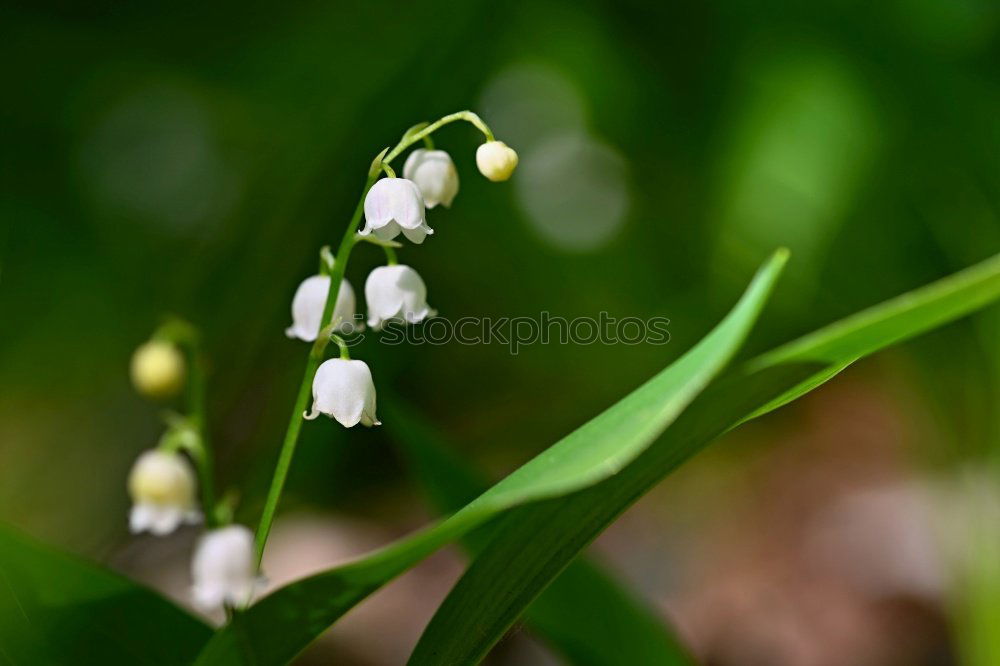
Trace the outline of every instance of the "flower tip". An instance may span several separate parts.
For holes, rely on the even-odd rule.
[[[183,354],[173,343],[161,340],[152,340],[138,347],[131,358],[130,372],[133,385],[140,394],[153,399],[166,399],[177,395],[183,387],[186,371],[186,362]]]
[[[517,166],[519,159],[517,153],[501,141],[488,141],[477,148],[476,159],[477,167],[484,176],[494,182],[502,182],[509,179]]]

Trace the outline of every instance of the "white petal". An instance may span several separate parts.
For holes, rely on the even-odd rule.
[[[440,203],[446,206],[450,206],[459,189],[458,174],[450,157],[447,152],[439,150],[429,150],[419,149],[412,152],[406,162],[403,172],[405,178],[413,181],[420,190],[426,207],[433,208]]]
[[[260,587],[261,580],[257,573],[253,534],[246,527],[239,525],[231,525],[205,533],[198,541],[192,561],[193,595],[195,603],[204,610],[214,610],[226,603],[236,606],[245,606]]]
[[[362,415],[361,421],[364,426],[369,427],[376,426],[381,424],[376,415],[376,396],[373,386],[372,390],[366,398],[365,404]]]
[[[155,507],[149,529],[151,533],[158,536],[162,536],[170,533],[177,529],[183,522],[186,512],[179,508],[168,506]]]
[[[366,279],[365,288],[365,295],[369,316],[384,320],[395,316],[402,310],[404,296],[397,286],[400,273],[405,266],[397,265],[395,266],[382,266],[374,269]]]
[[[196,607],[203,612],[211,612],[222,608],[226,600],[225,590],[221,584],[204,582],[192,586],[192,599]]]
[[[403,177],[411,181],[415,180],[416,169],[423,162],[424,156],[430,151],[420,148],[411,152],[404,164],[403,171]]]
[[[416,184],[404,178],[383,178],[375,183],[366,196],[364,207],[366,223],[361,233],[365,235],[372,231],[376,231],[394,222],[402,228],[415,228],[424,223],[424,205],[420,191]]]
[[[152,506],[148,504],[136,504],[131,507],[129,518],[130,531],[135,534],[143,532],[149,528],[153,521],[153,515],[154,511]]]
[[[362,421],[363,414],[367,409],[374,415],[375,390],[369,367],[362,360],[329,359],[319,367],[313,380],[313,408],[306,418],[314,418],[317,411],[334,418],[345,427],[352,427]]]
[[[316,275],[308,278],[301,283],[295,293],[292,303],[292,309],[293,325],[285,331],[289,336],[309,342],[314,341],[319,331],[322,312],[326,297],[329,290],[330,280],[329,276]]]
[[[422,244],[426,236],[434,233],[432,229],[424,223],[420,226],[412,229],[404,228],[402,230],[403,235],[409,240],[415,244]]]
[[[200,512],[188,510],[175,506],[146,503],[140,503],[133,506],[130,512],[130,530],[133,534],[147,531],[157,536],[162,536],[172,533],[184,522],[197,522],[201,516]]]
[[[419,322],[434,312],[426,303],[426,286],[416,271],[407,265],[395,265],[376,268],[368,276],[365,286],[365,294],[369,315],[369,325],[376,328],[389,320],[400,320],[412,323]]]
[[[396,188],[393,212],[393,217],[402,229],[414,229],[424,225],[424,203],[419,187],[409,179],[386,179],[392,181],[398,181]]]
[[[428,307],[424,307],[420,309],[410,310],[404,313],[404,316],[407,322],[413,324],[418,323],[429,317],[436,315],[436,311]]]
[[[401,229],[395,220],[391,220],[385,225],[374,230],[375,236],[381,240],[387,241],[392,240],[400,234]]]
[[[374,406],[371,411],[365,410],[362,414],[360,422],[363,426],[368,427],[376,426],[381,424],[374,412]]]
[[[299,285],[293,298],[292,307],[293,325],[286,330],[286,335],[309,342],[315,341],[321,328],[322,315],[329,289],[331,277],[323,275],[309,277]],[[353,289],[347,280],[342,279],[333,316],[344,322],[353,322],[355,311],[356,301]]]
[[[384,184],[393,179],[382,179],[375,183],[366,195],[364,206],[364,211],[366,224],[361,233],[366,234],[372,230],[380,228],[389,223],[393,218],[391,202],[391,189]]]
[[[348,326],[353,326],[356,310],[356,299],[354,291],[350,284],[345,278],[341,282],[337,300],[334,309],[334,318],[341,322],[337,330],[343,331],[348,330]]]

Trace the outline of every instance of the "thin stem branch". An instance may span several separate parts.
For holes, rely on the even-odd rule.
[[[259,568],[267,540],[288,474],[311,393],[312,380],[322,360],[329,337],[321,334],[314,343],[309,355],[280,452],[255,538],[257,564]],[[351,251],[355,244],[355,234],[363,212],[365,197],[378,176],[377,172],[368,176],[356,208],[341,240],[333,265],[330,269],[330,285],[321,320],[324,329],[332,317],[337,296],[344,276]]]
[[[383,162],[389,163],[410,146],[428,136],[441,127],[452,122],[463,120],[471,123],[485,135],[488,141],[495,141],[493,133],[477,114],[470,111],[460,111],[443,117],[419,131],[405,137],[383,158]]]
[[[154,334],[154,338],[167,340],[184,350],[189,368],[185,391],[187,415],[171,425],[169,434],[171,440],[182,445],[192,458],[198,477],[199,493],[206,525],[210,529],[218,525],[215,513],[214,474],[213,453],[207,427],[206,378],[204,355],[199,331],[188,322],[177,317],[170,317]]]
[[[194,335],[189,342],[191,373],[189,385],[189,418],[197,437],[197,449],[195,453],[202,504],[206,527],[211,529],[218,526],[216,511],[214,485],[214,468],[213,453],[208,433],[207,422],[206,391],[206,375],[203,356],[198,336]]]
[[[384,252],[386,256],[387,264],[391,266],[397,265],[398,261],[397,256],[395,251],[392,247],[388,246],[383,246]]]
[[[350,360],[349,348],[345,340],[340,336],[331,332],[328,337],[334,342],[336,343],[339,349],[339,357],[343,360]]]
[[[390,152],[383,151],[373,163],[356,208],[340,242],[333,265],[330,269],[330,286],[321,320],[321,330],[331,322],[337,297],[346,269],[351,251],[358,240],[368,238],[355,235],[364,210],[365,197],[383,169],[392,174],[389,163],[410,146],[430,136],[434,131],[450,123],[463,120],[469,122],[479,129],[489,141],[494,140],[493,133],[477,115],[469,111],[462,111],[445,116],[416,132],[406,134]],[[310,397],[313,377],[324,356],[325,349],[330,340],[329,335],[320,335],[314,343],[309,355],[286,432],[255,538],[257,563],[259,567],[267,540],[288,474],[300,432],[304,414]],[[394,257],[393,246],[386,243],[375,243],[383,246],[390,258]]]

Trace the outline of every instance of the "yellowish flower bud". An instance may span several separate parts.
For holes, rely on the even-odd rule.
[[[159,399],[171,397],[177,394],[183,387],[186,369],[186,363],[183,355],[176,346],[168,342],[154,340],[141,345],[133,355],[131,363],[131,376],[133,384],[138,392],[149,397]]]
[[[488,141],[477,148],[476,159],[477,165],[481,173],[490,180],[496,182],[506,181],[510,178],[518,163],[518,156],[516,152],[501,141]]]

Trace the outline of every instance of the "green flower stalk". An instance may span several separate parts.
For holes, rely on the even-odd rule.
[[[431,124],[422,123],[409,129],[392,149],[383,150],[372,162],[358,202],[333,258],[326,247],[321,252],[321,273],[328,272],[329,284],[310,283],[308,297],[296,294],[297,311],[293,302],[294,337],[309,340],[313,331],[319,331],[312,344],[255,537],[257,561],[259,565],[289,471],[304,419],[325,413],[346,427],[379,425],[375,412],[375,387],[367,363],[350,359],[346,345],[338,338],[342,357],[324,362],[325,351],[333,333],[342,327],[348,308],[342,308],[342,287],[351,252],[359,241],[369,241],[384,248],[391,271],[380,273],[372,283],[372,296],[380,311],[369,319],[377,324],[392,318],[414,323],[433,313],[426,305],[426,287],[412,268],[397,265],[394,239],[401,235],[414,244],[420,244],[435,231],[426,223],[426,209],[439,203],[449,207],[458,190],[457,174],[449,154],[434,150],[430,135],[442,127],[456,121],[470,122],[485,135],[491,160],[476,159],[480,170],[489,180],[507,180],[518,162],[515,152],[496,140],[491,130],[475,113],[464,111],[445,116]],[[419,141],[428,149],[407,161],[403,178],[398,178],[390,162]],[[399,273],[409,278],[402,286],[387,285],[383,277]],[[399,290],[400,307],[390,307],[389,301],[394,295]],[[313,400],[312,410],[306,411],[310,396]],[[359,230],[362,214],[366,223]],[[302,321],[304,336],[297,328]],[[319,297],[325,287],[325,298]]]

